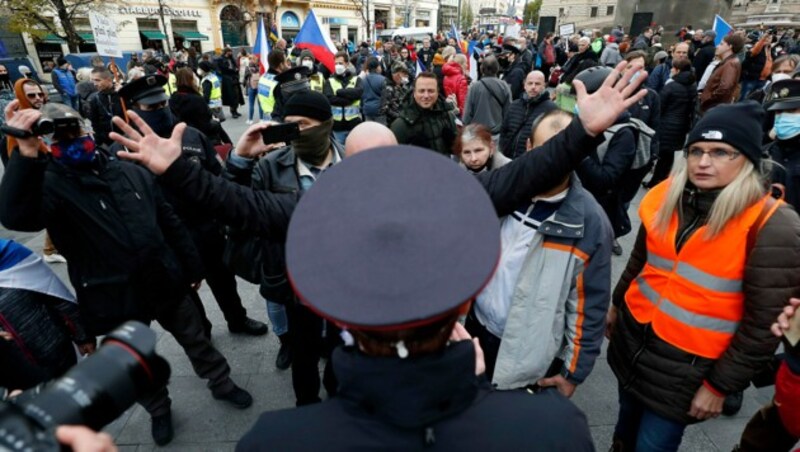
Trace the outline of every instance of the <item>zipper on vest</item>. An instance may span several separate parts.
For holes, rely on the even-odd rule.
[[[635,353],[631,361],[631,368],[634,369],[631,374],[627,381],[623,385],[623,390],[628,390],[636,379],[637,375],[635,369],[638,362],[639,357],[643,352],[646,346],[651,324],[649,323],[645,325],[644,330],[642,336],[642,343]]]

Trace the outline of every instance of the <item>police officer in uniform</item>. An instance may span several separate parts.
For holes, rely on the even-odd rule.
[[[421,148],[391,146],[359,154],[330,169],[299,202],[289,227],[286,246],[288,271],[300,301],[316,312],[347,329],[354,340],[348,346],[336,349],[331,361],[339,384],[338,396],[323,403],[295,409],[264,413],[237,445],[237,451],[274,450],[489,450],[594,451],[585,415],[552,388],[535,395],[524,392],[494,392],[485,376],[481,349],[457,322],[494,271],[500,252],[500,227],[492,202],[476,179],[442,157]]]
[[[308,77],[310,73],[309,69],[303,66],[299,66],[284,71],[275,77],[276,84],[274,91],[274,104],[272,112],[272,119],[275,121],[282,121],[285,115],[284,106],[290,97],[295,93],[310,90],[310,83]]]
[[[335,73],[331,75],[324,87],[324,93],[330,102],[334,119],[334,135],[339,142],[343,144],[351,130],[361,123],[361,100],[363,93],[362,79],[355,74],[350,73],[348,69],[349,57],[346,52],[338,52],[335,57]]]
[[[325,82],[325,75],[320,71],[320,67],[316,62],[313,54],[310,50],[306,49],[301,51],[299,58],[299,62],[298,66],[303,66],[312,71],[308,78],[309,78],[310,90],[323,93]]]
[[[258,100],[265,120],[272,119],[275,103],[275,90],[278,84],[275,78],[280,74],[292,68],[286,59],[285,53],[279,50],[272,50],[268,56],[267,61],[269,66],[267,73],[260,77],[258,85]]]
[[[202,76],[201,83],[202,93],[212,113],[216,118],[222,111],[222,89],[221,80],[214,72],[213,66],[208,62],[204,61],[199,63],[198,73]]]
[[[188,230],[200,254],[205,273],[205,278],[225,318],[231,332],[252,335],[268,334],[267,324],[248,318],[237,290],[237,285],[234,273],[224,265],[222,257],[225,245],[225,240],[218,223],[204,214],[202,210],[191,208],[165,190],[165,195]],[[149,75],[133,81],[122,88],[118,93],[157,135],[169,138],[174,127],[178,122],[167,105],[168,98],[163,90],[168,80],[160,75]],[[198,164],[206,170],[215,175],[221,174],[222,169],[213,146],[206,136],[196,129],[188,126],[182,137],[182,157]],[[210,336],[211,323],[206,318],[202,303],[196,292],[192,292],[191,296],[203,318],[206,331]],[[116,143],[112,148],[112,156],[123,147]]]

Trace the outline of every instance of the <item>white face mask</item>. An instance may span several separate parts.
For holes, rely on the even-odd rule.
[[[344,74],[345,70],[345,66],[340,64],[336,64],[338,65],[335,65],[335,72],[337,75],[341,75]]]
[[[409,78],[407,77],[402,77],[400,81],[402,85],[405,85],[409,83]]]
[[[771,80],[773,83],[779,81],[783,80],[787,80],[791,78],[791,76],[787,74],[780,73],[776,73],[776,74],[771,75]]]
[[[306,60],[302,61],[301,65],[309,69],[312,69],[313,67],[313,61],[309,60]]]
[[[197,69],[199,70],[197,71],[199,76],[202,77],[207,73],[203,70],[201,69]]]

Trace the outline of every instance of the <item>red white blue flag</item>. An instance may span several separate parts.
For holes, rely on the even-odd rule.
[[[262,16],[259,23],[256,40],[253,52],[259,59],[260,75],[266,73],[268,69],[268,55],[271,49],[270,48]]]
[[[323,33],[319,22],[312,9],[310,10],[301,28],[295,38],[295,47],[302,49],[307,49],[311,51],[317,61],[324,65],[333,73],[335,69],[334,58],[337,51],[335,46],[328,35]]]

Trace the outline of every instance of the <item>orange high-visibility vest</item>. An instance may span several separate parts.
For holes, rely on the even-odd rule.
[[[628,308],[639,323],[651,323],[654,332],[666,342],[686,352],[706,358],[717,359],[724,353],[738,328],[744,308],[743,278],[748,251],[747,246],[748,233],[752,227],[760,228],[775,211],[780,202],[776,202],[766,215],[762,213],[768,196],[755,203],[727,223],[722,232],[710,240],[706,239],[707,226],[699,227],[677,253],[675,243],[679,225],[677,212],[673,213],[667,233],[663,236],[655,227],[656,215],[666,196],[671,179],[655,187],[645,196],[640,205],[639,214],[647,233],[647,261],[642,271],[631,285],[625,297]]]

